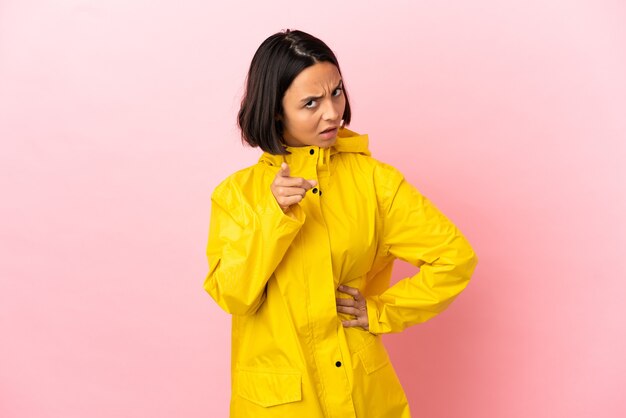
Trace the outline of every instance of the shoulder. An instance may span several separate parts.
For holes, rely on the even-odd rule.
[[[212,200],[227,208],[231,208],[234,206],[239,205],[244,201],[252,202],[266,186],[269,188],[268,177],[271,183],[271,177],[267,167],[258,163],[237,171],[228,176],[217,185],[213,191],[212,196]]]
[[[373,157],[369,149],[369,136],[366,134],[361,134],[344,128],[339,132],[339,136],[336,143],[333,147],[335,152],[337,153],[335,157],[345,165],[352,171],[357,171],[363,174],[372,175],[376,182],[386,184],[389,182],[398,181],[403,176],[396,168]]]
[[[354,165],[360,167],[361,170],[368,173],[377,188],[386,189],[397,187],[400,182],[405,179],[400,170],[389,164],[379,160],[369,155],[355,154],[351,154],[348,156],[344,156],[352,161]]]
[[[387,163],[374,159],[374,178],[377,183],[380,187],[389,188],[394,188],[398,186],[400,182],[404,180],[404,175],[398,169],[391,165]]]
[[[357,154],[340,154],[341,163],[339,164],[340,176],[347,176],[351,178],[362,187],[372,190],[375,195],[378,202],[381,207],[385,207],[389,205],[396,192],[405,179],[403,173],[395,167],[389,164],[379,160],[369,155]]]
[[[371,187],[382,214],[386,212],[391,205],[398,190],[405,180],[403,173],[395,167],[389,164],[370,156],[362,155],[353,155],[349,157],[353,162],[349,170],[363,181]]]

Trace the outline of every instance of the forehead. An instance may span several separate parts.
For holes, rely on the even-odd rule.
[[[285,94],[318,94],[324,91],[333,89],[338,85],[341,80],[341,76],[336,66],[329,62],[319,62],[303,70],[293,81]]]

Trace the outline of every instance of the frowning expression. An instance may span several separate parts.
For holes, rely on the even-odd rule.
[[[335,143],[345,108],[346,103],[341,76],[336,66],[328,62],[318,62],[302,71],[293,81],[285,93],[282,101],[283,109],[283,114],[280,118],[283,124],[283,139],[288,146],[296,147],[309,146],[330,147]]]

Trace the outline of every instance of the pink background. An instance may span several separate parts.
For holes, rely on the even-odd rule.
[[[471,285],[450,309],[431,322],[385,338],[416,417],[442,418],[621,417],[626,413],[626,225],[626,4],[622,1],[522,0],[355,2],[235,2],[127,0],[1,0],[0,9],[0,414],[3,418],[198,417],[227,417],[229,393],[229,319],[202,290],[211,190],[225,176],[256,161],[259,152],[240,146],[235,120],[247,66],[263,38],[285,27],[300,28],[325,39],[338,55],[354,108],[352,129],[369,134],[374,156],[397,167],[465,232],[481,258]],[[395,278],[414,271],[401,264]]]

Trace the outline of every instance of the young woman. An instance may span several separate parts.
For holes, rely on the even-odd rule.
[[[400,331],[413,324],[424,322],[445,309],[466,286],[478,260],[471,247],[456,227],[392,167],[371,157],[367,137],[344,128],[351,120],[350,104],[336,57],[324,42],[306,33],[290,30],[272,35],[262,43],[252,60],[238,120],[244,141],[265,151],[257,164],[232,174],[214,190],[207,253],[210,270],[203,286],[222,308],[232,314],[232,384],[231,417],[343,417],[401,418],[410,416],[407,401],[381,340],[380,334]],[[419,272],[389,287],[392,264],[397,257],[419,267]]]

